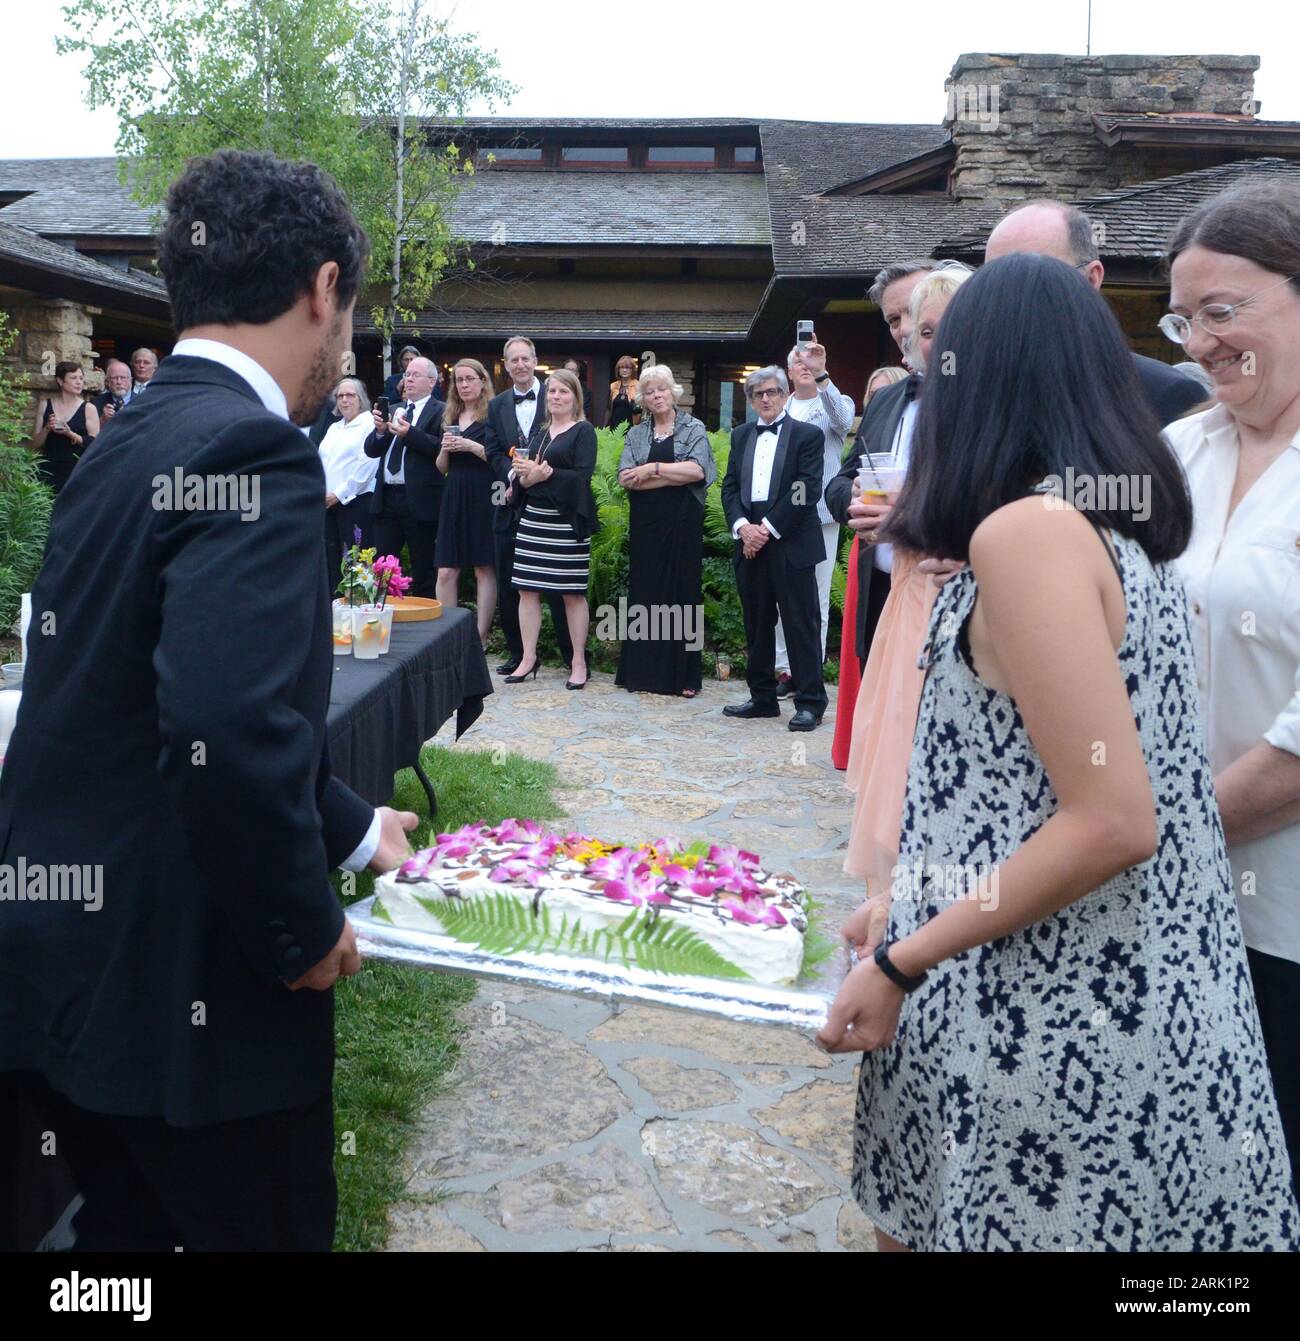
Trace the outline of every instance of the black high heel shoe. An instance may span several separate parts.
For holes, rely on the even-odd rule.
[[[589,671],[587,677],[582,683],[575,683],[566,679],[566,690],[579,690],[584,689],[590,678],[590,673]]]
[[[509,684],[520,683],[530,678],[535,679],[540,665],[540,657],[536,657],[532,668],[528,671],[522,674],[515,674],[509,675],[504,678],[504,683]]]

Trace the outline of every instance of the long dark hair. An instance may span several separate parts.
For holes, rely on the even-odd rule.
[[[1131,509],[1080,508],[1101,524],[1137,541],[1153,562],[1168,561],[1183,552],[1191,533],[1191,505],[1180,467],[1164,440],[1144,394],[1123,334],[1106,301],[1079,273],[1056,259],[1034,254],[1013,254],[983,266],[955,295],[944,314],[931,349],[914,437],[907,483],[881,537],[923,554],[968,561],[970,536],[989,514],[1025,495],[1045,478],[1102,480],[1138,477],[1146,484],[1149,516],[1139,521]]]

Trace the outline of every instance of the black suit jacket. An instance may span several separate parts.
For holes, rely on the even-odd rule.
[[[21,710],[0,781],[0,863],[83,866],[102,870],[102,905],[0,901],[0,1070],[34,1069],[77,1105],[102,1113],[161,1116],[177,1126],[194,1126],[311,1103],[329,1091],[333,1061],[333,993],[285,988],[334,948],[345,921],[327,875],[361,843],[374,811],[330,773],[324,733],[332,670],[329,587],[319,533],[323,476],[317,451],[297,427],[267,411],[244,379],[208,360],[173,356],[164,361],[149,390],[86,454],[55,507],[44,565],[32,593],[36,612]],[[228,507],[175,508],[174,471],[202,484],[231,476],[257,485],[255,521]],[[56,624],[40,637],[46,611]]]
[[[827,507],[833,518],[843,524],[847,524],[853,486],[863,452],[884,453],[892,450],[904,412],[920,391],[921,381],[915,374],[893,384],[873,396],[861,420],[856,438],[847,451],[841,471],[826,485],[825,496]],[[874,621],[883,602],[883,594],[877,589],[875,601],[871,599],[873,585],[887,589],[890,576],[874,566],[874,547],[861,542],[858,547],[858,588],[856,642],[857,655],[863,659],[867,656],[874,631]]]
[[[508,485],[511,466],[510,450],[514,448],[526,453],[540,437],[545,416],[545,382],[542,382],[538,395],[538,404],[530,434],[526,438],[520,433],[514,407],[514,385],[490,399],[488,410],[488,423],[492,430],[487,452],[487,460],[492,469],[495,483]],[[494,510],[494,531],[505,533],[512,531],[518,519],[518,511],[504,500],[505,488],[497,488],[493,498],[501,498]]]
[[[826,558],[816,507],[822,492],[822,468],[824,436],[818,427],[800,422],[788,414],[779,430],[768,503],[761,509],[779,535],[768,542],[780,544],[787,563],[794,568],[812,567]],[[727,471],[720,488],[721,500],[730,529],[740,520],[749,520],[754,445],[759,426],[757,421],[749,421],[733,428]],[[743,548],[737,540],[734,554],[739,558]]]
[[[1194,407],[1208,400],[1210,395],[1201,384],[1170,366],[1155,359],[1135,353],[1131,356],[1145,395],[1162,429],[1181,417]]]
[[[407,507],[412,518],[421,521],[437,521],[444,479],[436,464],[441,448],[445,403],[430,397],[406,435],[403,462]],[[381,458],[370,506],[371,514],[378,515],[383,511],[385,484],[385,454],[397,439],[392,433],[380,436],[372,430],[363,446],[367,456]]]

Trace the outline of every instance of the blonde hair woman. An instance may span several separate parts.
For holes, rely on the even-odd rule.
[[[562,369],[550,373],[546,385],[546,418],[543,432],[532,437],[526,450],[514,456],[510,502],[518,512],[512,584],[519,592],[519,620],[524,653],[515,674],[506,677],[505,683],[517,683],[536,675],[539,663],[537,644],[541,622],[541,592],[561,592],[574,654],[566,689],[582,690],[588,679],[585,651],[589,622],[587,596],[590,561],[590,538],[599,528],[591,482],[596,463],[597,443],[595,431],[584,417],[581,384],[572,372]]]
[[[492,471],[487,455],[495,445],[495,434],[488,421],[488,404],[495,392],[491,379],[483,364],[467,357],[453,366],[437,468],[446,477],[441,505],[435,555],[438,599],[447,607],[457,606],[460,574],[463,567],[473,567],[476,581],[476,620],[480,641],[486,646],[496,606],[497,593],[493,531]]]
[[[873,638],[854,712],[846,782],[857,793],[844,870],[849,874],[865,878],[873,913],[887,914],[892,871],[896,865],[905,786],[923,674],[916,664],[938,588],[917,566],[923,556],[895,548],[892,555],[891,587]],[[927,358],[944,309],[973,271],[963,267],[933,272],[916,284],[904,319],[903,357],[922,377],[922,397]],[[875,525],[859,533],[859,543],[872,544],[890,509],[881,504]],[[898,453],[906,464],[906,446]]]
[[[703,526],[707,490],[717,471],[704,425],[676,404],[683,391],[666,364],[648,367],[640,377],[639,400],[647,416],[628,431],[619,465],[619,482],[628,492],[630,510],[628,608],[684,612],[684,617],[674,621],[650,620],[650,628],[667,636],[630,639],[623,643],[615,683],[631,691],[696,697],[701,687]]]

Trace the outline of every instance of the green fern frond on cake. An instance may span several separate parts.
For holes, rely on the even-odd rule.
[[[528,905],[501,893],[461,900],[416,896],[416,900],[439,921],[448,936],[492,954],[560,953],[607,962],[611,960],[662,973],[743,979],[748,976],[688,928],[655,917],[647,910],[636,909],[613,928],[590,931],[562,916],[557,927],[544,904],[535,916]]]

